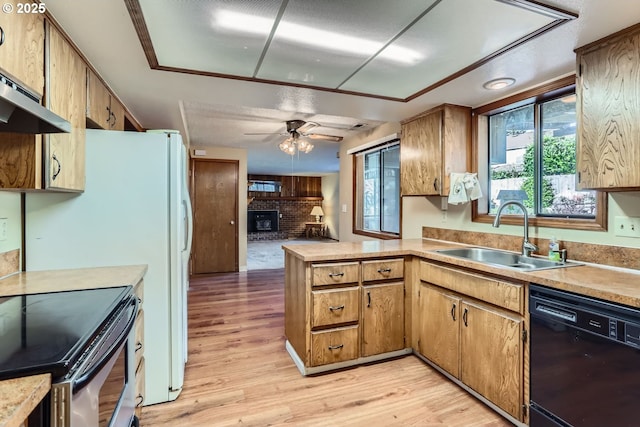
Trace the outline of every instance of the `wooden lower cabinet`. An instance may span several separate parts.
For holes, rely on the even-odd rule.
[[[362,357],[370,356],[398,350],[405,348],[404,320],[404,282],[364,286],[362,297]]]
[[[311,332],[311,366],[318,366],[347,361],[357,358],[359,354],[358,325],[354,325],[348,327]]]
[[[518,312],[512,312],[436,285],[440,285],[437,274],[433,284],[424,281],[425,277],[418,283],[417,322],[418,352],[430,361],[519,421],[523,421],[524,387],[524,350],[523,333],[525,326],[524,318]],[[486,289],[490,294],[493,289]]]
[[[517,419],[522,419],[523,389],[523,343],[522,338],[523,320],[487,306],[473,302],[463,301],[461,307],[462,318],[460,337],[460,380]]]
[[[144,311],[143,307],[144,303],[144,282],[142,279],[134,288],[135,294],[139,302],[139,309],[136,320],[135,329],[135,376],[135,405],[136,403],[135,412],[136,416],[141,420],[142,414],[142,407],[144,403],[145,383],[144,333]]]
[[[460,350],[460,328],[459,324],[461,299],[454,295],[438,289],[424,282],[420,282],[420,287],[418,303],[418,315],[419,323],[416,327],[418,332],[418,352],[455,377],[460,378],[459,354]]]
[[[315,373],[410,353],[411,349],[405,346],[405,315],[404,258],[321,262],[305,262],[291,254],[285,252],[285,333],[287,340],[287,349],[303,374]]]

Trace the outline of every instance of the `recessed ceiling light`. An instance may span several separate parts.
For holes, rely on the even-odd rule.
[[[516,79],[512,78],[506,77],[504,78],[499,78],[491,80],[483,84],[483,87],[488,90],[497,90],[505,88],[514,84]]]

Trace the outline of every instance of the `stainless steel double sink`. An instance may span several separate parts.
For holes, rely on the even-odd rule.
[[[495,266],[504,267],[525,271],[535,271],[547,269],[571,267],[583,265],[584,264],[573,262],[558,262],[541,258],[527,257],[520,254],[493,249],[474,247],[468,248],[441,249],[433,251],[441,254],[469,260]]]

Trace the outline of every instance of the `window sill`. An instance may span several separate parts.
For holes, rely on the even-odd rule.
[[[529,223],[530,227],[541,227],[582,230],[589,231],[607,231],[607,205],[608,193],[604,192],[598,192],[598,213],[594,219],[565,218],[555,217],[529,217]],[[492,224],[496,215],[482,214],[478,214],[477,203],[475,200],[472,206],[472,222]],[[500,219],[501,224],[518,225],[522,224],[522,215],[503,215]]]
[[[401,239],[401,236],[397,234],[377,232],[368,231],[360,230],[352,230],[353,234],[365,236],[379,239],[384,240],[388,240]]]

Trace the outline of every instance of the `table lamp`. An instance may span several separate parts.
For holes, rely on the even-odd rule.
[[[319,223],[320,221],[320,217],[325,215],[324,214],[324,213],[321,207],[322,206],[314,206],[310,214],[311,215],[315,215],[316,218],[316,222]]]

